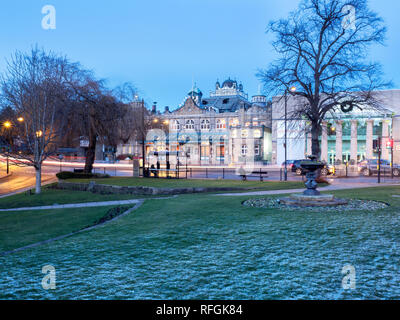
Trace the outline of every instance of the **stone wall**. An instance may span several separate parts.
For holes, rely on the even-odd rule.
[[[197,193],[218,192],[225,191],[246,190],[248,189],[240,188],[195,188],[191,187],[185,188],[159,188],[139,186],[116,186],[110,185],[96,184],[93,180],[89,184],[81,183],[73,183],[60,180],[57,185],[57,188],[60,189],[76,191],[89,191],[94,193],[105,194],[121,194],[144,195],[171,195],[184,194]]]

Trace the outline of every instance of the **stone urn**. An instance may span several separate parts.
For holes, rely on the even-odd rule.
[[[324,167],[324,163],[320,161],[317,161],[317,157],[313,155],[308,157],[311,160],[304,160],[300,162],[300,167],[306,172],[306,176],[307,180],[305,184],[306,188],[307,188],[303,193],[304,195],[311,196],[315,196],[320,195],[320,193],[317,189],[318,183],[316,182],[317,176],[317,172]]]
[[[284,198],[280,199],[281,203],[289,206],[304,207],[328,207],[335,206],[344,205],[348,203],[348,201],[344,199],[337,199],[332,195],[321,195],[317,189],[318,183],[316,182],[318,170],[324,168],[324,163],[320,161],[317,161],[317,157],[313,156],[309,156],[309,160],[305,160],[300,162],[300,167],[306,172],[306,176],[307,180],[305,184],[307,189],[301,194],[294,194],[289,197]]]

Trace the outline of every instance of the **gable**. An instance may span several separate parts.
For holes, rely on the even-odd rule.
[[[183,106],[174,111],[173,110],[173,114],[196,114],[203,113],[204,111],[203,109],[199,108],[192,98],[190,96],[185,102]]]

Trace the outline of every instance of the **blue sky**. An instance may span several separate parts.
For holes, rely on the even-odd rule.
[[[160,108],[167,105],[175,109],[182,101],[191,88],[193,79],[206,96],[213,90],[217,78],[222,81],[229,77],[242,81],[246,92],[251,96],[257,93],[259,84],[255,74],[258,68],[265,67],[274,57],[270,43],[271,38],[264,33],[269,20],[285,16],[299,4],[298,0],[124,0],[105,1],[101,0],[3,0],[0,7],[0,72],[4,70],[5,60],[16,50],[29,50],[34,44],[65,54],[72,60],[79,61],[85,66],[95,71],[98,77],[108,79],[111,87],[127,81],[133,82],[147,102],[157,101]],[[384,18],[389,29],[386,47],[374,48],[371,53],[371,58],[381,62],[384,66],[386,78],[394,81],[395,88],[400,88],[400,61],[398,57],[400,50],[400,20],[398,16],[400,12],[400,0],[369,0],[370,6]],[[57,11],[57,30],[43,30],[41,26],[42,15],[41,8],[48,4],[54,5]]]

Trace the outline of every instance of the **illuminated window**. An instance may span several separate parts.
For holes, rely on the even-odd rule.
[[[241,133],[242,138],[247,138],[248,136],[248,130],[242,130]]]
[[[261,136],[261,131],[257,129],[258,130],[254,130],[254,138],[260,138]]]
[[[231,119],[230,122],[230,126],[235,127],[239,126],[239,120],[237,119]]]
[[[243,144],[241,147],[241,153],[243,156],[247,155],[247,151],[248,149],[246,144]]]
[[[225,120],[223,119],[217,119],[216,126],[217,129],[225,129],[226,127]]]

